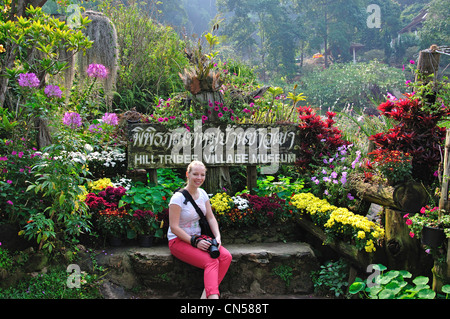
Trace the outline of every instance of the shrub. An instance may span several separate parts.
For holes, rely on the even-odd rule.
[[[322,157],[334,155],[338,148],[349,143],[342,139],[342,132],[334,126],[335,122],[333,118],[336,114],[332,112],[327,112],[325,120],[315,113],[311,107],[297,107],[299,115],[300,123],[299,125],[300,129],[300,153],[299,158],[296,163],[297,168],[301,170],[309,170],[312,165],[317,165],[322,161]]]
[[[349,104],[354,106],[357,109],[363,109],[374,100],[378,100],[385,93],[394,89],[404,89],[405,78],[401,70],[392,68],[375,60],[368,63],[360,63],[334,64],[329,68],[321,72],[315,72],[308,74],[301,79],[303,83],[300,88],[308,98],[313,107],[321,108],[323,111],[330,110],[341,110]]]
[[[312,279],[314,286],[315,292],[321,294],[327,294],[332,293],[336,297],[341,297],[345,295],[345,290],[348,285],[347,279],[348,275],[348,266],[346,262],[342,260],[335,261],[337,262],[330,261],[320,266],[320,270],[312,272]]]
[[[374,141],[377,147],[384,150],[397,151],[410,154],[412,158],[412,177],[429,184],[434,178],[433,173],[437,170],[438,166],[441,161],[441,147],[445,138],[445,129],[438,126],[439,121],[448,113],[447,109],[441,105],[429,107],[418,97],[412,96],[413,97],[396,100],[389,100],[381,104],[378,109],[387,117],[391,118],[397,122],[395,126],[387,132],[382,132],[371,136],[370,139]]]

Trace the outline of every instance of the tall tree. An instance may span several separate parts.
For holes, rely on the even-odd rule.
[[[448,0],[434,0],[429,4],[428,11],[428,19],[424,22],[422,30],[420,32],[421,39],[421,43],[422,47],[426,48],[430,46],[431,44],[435,44],[439,46],[448,45],[450,44],[450,6]]]
[[[285,75],[292,75],[295,67],[295,55],[300,31],[296,26],[296,15],[293,14],[292,1],[274,0],[245,0],[241,1],[233,0],[217,0],[219,11],[227,18],[225,23],[224,32],[228,39],[230,44],[236,49],[236,52],[243,52],[242,57],[253,57],[258,53],[257,63],[260,67],[263,80],[267,75],[267,70],[271,70],[282,73]]]
[[[366,19],[363,0],[294,0],[298,8],[305,18],[307,28],[311,30],[310,43],[317,46],[319,38],[324,49],[325,61],[325,67],[328,67],[329,56],[332,51],[333,57],[337,59],[346,60],[350,58],[349,50],[351,41],[353,40],[358,31],[364,27]]]

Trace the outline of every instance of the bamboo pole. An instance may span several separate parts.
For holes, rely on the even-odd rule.
[[[441,192],[439,204],[439,218],[438,220],[440,223],[442,215],[442,211],[447,211],[448,209],[448,194],[449,172],[450,168],[449,165],[449,161],[450,137],[450,129],[447,129],[446,135],[445,148],[444,158],[443,165],[443,175],[442,179]]]

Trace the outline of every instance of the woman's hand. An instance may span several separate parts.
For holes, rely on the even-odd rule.
[[[204,251],[207,251],[211,245],[212,244],[208,241],[204,240],[200,240],[197,244],[197,248]]]
[[[221,245],[221,236],[219,235],[217,236],[215,237],[217,238],[215,238],[217,242],[218,246],[218,249]]]

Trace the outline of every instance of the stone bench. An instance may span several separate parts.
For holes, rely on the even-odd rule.
[[[311,279],[311,271],[319,269],[319,264],[310,246],[301,242],[293,243],[272,243],[233,245],[225,245],[232,255],[233,260],[229,270],[220,287],[222,295],[230,294],[261,295],[307,294],[312,292],[313,286]],[[191,266],[173,257],[167,246],[163,245],[149,248],[131,247],[114,248],[108,249],[97,255],[98,264],[109,268],[108,277],[111,282],[129,289],[140,287],[146,289],[151,295],[198,298],[203,290],[203,270]]]

